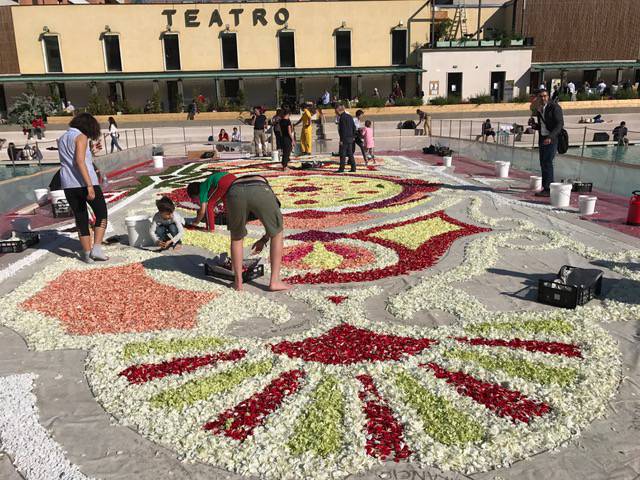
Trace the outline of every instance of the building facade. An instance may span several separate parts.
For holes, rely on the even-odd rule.
[[[459,14],[456,7],[423,0],[349,0],[327,1],[256,3],[131,4],[44,5],[0,7],[0,23],[8,26],[0,31],[0,47],[3,53],[0,63],[0,101],[6,106],[18,95],[28,89],[70,101],[77,107],[84,107],[95,95],[116,103],[125,100],[130,106],[140,110],[154,93],[160,98],[165,111],[177,111],[195,97],[204,96],[213,103],[242,96],[248,104],[274,105],[286,98],[316,100],[325,90],[342,99],[371,95],[376,87],[383,98],[391,93],[392,85],[398,82],[406,96],[429,95],[424,87],[437,72],[423,52],[426,46],[435,50],[439,37],[462,37],[463,21],[455,20],[460,30],[453,32],[452,20]],[[465,11],[464,27],[494,30],[509,26],[511,1],[494,1]]]
[[[604,2],[597,0],[513,0],[514,29],[524,37],[536,38],[532,61],[532,84],[538,84],[571,80],[578,84],[586,82],[594,86],[600,78],[608,84],[639,83],[640,79],[640,3],[636,0],[612,0]]]

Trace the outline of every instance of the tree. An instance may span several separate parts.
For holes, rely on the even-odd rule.
[[[17,98],[9,110],[8,115],[10,122],[20,125],[23,128],[30,128],[33,120],[38,117],[43,117],[51,115],[55,110],[55,106],[51,100],[45,97],[39,96],[32,93],[24,93]]]

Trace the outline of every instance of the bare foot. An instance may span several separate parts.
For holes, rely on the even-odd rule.
[[[272,281],[269,286],[269,290],[273,292],[284,291],[289,290],[293,287],[292,286],[284,282],[279,280],[280,281]]]
[[[241,283],[237,284],[239,283],[234,282],[233,284],[233,288],[237,291],[244,291],[243,284]]]

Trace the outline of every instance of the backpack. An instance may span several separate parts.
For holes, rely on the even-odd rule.
[[[567,131],[563,128],[558,135],[558,139],[557,143],[558,147],[558,153],[563,154],[564,154],[568,151],[569,147],[569,139]]]

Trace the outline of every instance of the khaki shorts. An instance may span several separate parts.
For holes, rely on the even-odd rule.
[[[227,225],[233,240],[238,240],[243,238],[247,235],[246,224],[248,222],[250,213],[260,220],[264,227],[268,236],[272,238],[283,230],[283,219],[277,198],[267,183],[257,182],[249,182],[245,183],[236,183],[231,186],[226,196],[227,216]]]

